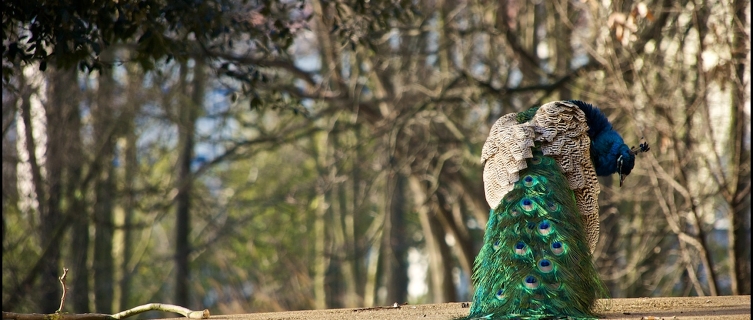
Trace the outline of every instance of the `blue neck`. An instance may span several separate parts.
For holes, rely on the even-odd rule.
[[[597,176],[607,176],[617,172],[621,169],[623,174],[629,174],[634,165],[634,156],[630,154],[628,146],[624,142],[621,136],[615,131],[605,115],[596,107],[583,101],[575,100],[569,100],[578,107],[585,113],[587,123],[589,128],[588,133],[591,143],[591,156]],[[618,168],[618,160],[621,156],[623,163],[622,168]]]
[[[592,140],[603,132],[612,130],[612,126],[605,115],[596,107],[592,105],[582,101],[578,100],[568,100],[572,103],[579,107],[585,114],[589,128],[588,132],[589,136]]]
[[[610,129],[610,130],[601,133],[596,137],[592,139],[591,152],[595,171],[598,176],[607,176],[617,172],[618,171],[616,159],[618,158],[623,148],[627,148],[622,139],[616,131]]]

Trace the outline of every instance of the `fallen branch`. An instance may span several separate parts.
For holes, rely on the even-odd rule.
[[[195,311],[182,307],[174,305],[157,303],[152,303],[135,307],[131,309],[112,315],[112,319],[121,319],[129,317],[133,315],[149,311],[160,311],[178,313],[190,319],[205,319],[209,318],[210,314],[208,309],[204,309],[203,311]]]
[[[190,319],[208,319],[210,315],[208,308],[201,311],[195,311],[182,307],[174,305],[157,303],[150,303],[144,305],[138,306],[112,315],[106,314],[91,313],[79,314],[55,313],[51,314],[39,314],[35,313],[29,314],[8,312],[2,311],[3,319],[26,320],[114,320],[122,319],[148,311],[158,311],[178,313]]]
[[[63,268],[63,273],[59,279],[60,282],[62,287],[62,291],[61,300],[59,308],[56,312],[57,313],[61,313],[64,307],[66,295],[67,294],[66,281],[66,277],[68,272],[68,268]]]

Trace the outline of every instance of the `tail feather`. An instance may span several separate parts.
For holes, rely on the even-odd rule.
[[[473,279],[476,288],[469,318],[503,319],[514,318],[540,319],[545,318],[592,318],[596,316],[592,311],[598,297],[606,296],[606,291],[592,262],[587,237],[575,197],[561,168],[553,158],[543,155],[539,148],[533,148],[533,158],[526,159],[527,168],[519,172],[520,178],[490,213],[483,246],[475,261]]]

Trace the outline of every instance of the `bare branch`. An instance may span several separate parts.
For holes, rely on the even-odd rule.
[[[62,287],[62,292],[60,306],[58,310],[55,312],[59,313],[63,310],[65,302],[67,292],[66,281],[67,274],[68,272],[68,268],[63,268],[63,273],[59,279]]]

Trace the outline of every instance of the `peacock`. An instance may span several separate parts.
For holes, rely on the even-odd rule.
[[[598,298],[606,297],[606,290],[598,275],[591,256],[599,236],[599,223],[597,197],[600,191],[597,177],[619,173],[620,185],[634,167],[636,154],[649,150],[647,143],[641,143],[639,148],[628,148],[605,116],[597,107],[582,101],[553,101],[518,113],[505,115],[496,121],[482,149],[483,179],[486,198],[491,208],[482,247],[475,260],[472,278],[475,288],[469,319],[530,319],[595,318],[593,308]]]

